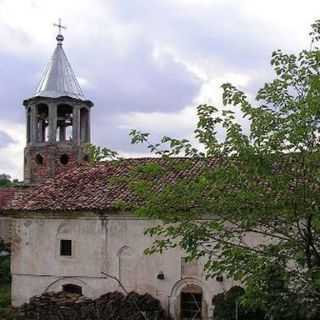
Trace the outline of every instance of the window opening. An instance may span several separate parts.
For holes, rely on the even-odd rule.
[[[75,294],[83,295],[82,294],[82,287],[81,287],[77,285],[71,284],[67,284],[62,286],[64,292]]]
[[[62,104],[58,106],[57,117],[57,128],[56,135],[57,141],[63,142],[64,141],[71,141],[72,139],[73,116],[73,107],[65,104]]]
[[[60,240],[60,255],[63,256],[72,256],[72,240]]]
[[[69,159],[68,155],[64,154],[60,157],[60,160],[61,164],[66,165],[68,164],[69,160]]]
[[[43,165],[43,156],[41,154],[37,154],[35,160],[38,165]]]
[[[48,122],[49,110],[47,105],[42,103],[38,105],[37,106],[36,122],[37,138],[37,142],[41,142],[40,143],[49,141],[48,140]]]

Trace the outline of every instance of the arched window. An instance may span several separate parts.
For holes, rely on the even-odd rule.
[[[134,252],[131,248],[127,246],[123,246],[119,251],[118,253],[119,263],[119,278],[124,286],[128,291],[132,291],[136,289],[137,280],[135,275],[136,271],[136,266],[137,262],[136,257],[134,254]]]
[[[61,223],[57,230],[56,241],[56,255],[57,257],[65,259],[65,258],[70,259],[74,258],[76,249],[75,245],[74,236],[74,232],[73,228],[72,223]]]

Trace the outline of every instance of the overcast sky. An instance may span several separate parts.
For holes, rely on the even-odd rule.
[[[196,122],[195,109],[199,103],[220,103],[219,97],[221,93],[219,87],[224,81],[232,82],[251,95],[272,76],[269,62],[272,51],[279,48],[292,52],[309,47],[308,33],[312,22],[320,16],[320,0],[314,0],[137,0],[0,0],[0,173],[4,172],[22,179],[23,149],[25,142],[25,122],[22,100],[32,95],[39,81],[43,70],[50,58],[56,45],[55,37],[57,32],[52,25],[60,17],[66,26],[64,48],[75,73],[86,96],[94,102],[92,121],[92,131],[93,143],[114,149],[127,156],[136,156],[145,152],[140,148],[130,145],[128,133],[131,128],[152,132],[156,138],[162,135],[181,137],[191,137]]]

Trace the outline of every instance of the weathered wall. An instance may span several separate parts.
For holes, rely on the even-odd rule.
[[[9,188],[0,188],[0,240],[2,240],[6,243],[10,243],[10,233],[11,219],[7,217],[2,216],[1,209],[2,208],[7,205],[8,202],[13,198],[16,191],[16,188],[12,187],[7,187]]]
[[[11,219],[6,217],[1,217],[0,215],[0,241],[2,240],[6,243],[10,243],[11,233]]]
[[[49,177],[52,177],[59,173],[71,168],[77,161],[82,160],[84,155],[83,148],[70,142],[64,142],[66,143],[54,144],[32,145],[26,147],[24,151],[24,181],[27,183],[38,183],[43,181]],[[62,155],[67,155],[69,159],[67,164],[62,164],[60,160]],[[39,164],[35,158],[40,155],[44,161]]]
[[[31,296],[40,294],[46,291],[60,291],[63,284],[72,283],[81,286],[85,295],[89,297],[97,297],[105,292],[119,290],[117,282],[110,279],[103,279],[101,272],[105,272],[120,279],[123,284],[129,291],[134,290],[142,294],[147,292],[160,300],[163,306],[169,310],[176,318],[179,313],[179,298],[181,290],[188,285],[196,285],[202,288],[204,301],[203,314],[207,315],[212,313],[211,303],[213,296],[231,287],[233,283],[226,281],[218,282],[214,279],[207,281],[204,276],[201,264],[185,264],[183,258],[183,252],[177,249],[166,252],[162,255],[144,256],[144,249],[151,245],[152,239],[143,235],[145,228],[151,225],[150,221],[141,220],[130,217],[117,217],[113,216],[104,221],[97,219],[75,219],[71,220],[53,219],[23,219],[15,220],[14,227],[14,237],[12,248],[12,273],[13,277],[12,292],[14,305],[19,305],[27,301]],[[59,257],[59,239],[73,239],[73,257]],[[164,280],[157,279],[157,276],[162,271],[164,275]]]

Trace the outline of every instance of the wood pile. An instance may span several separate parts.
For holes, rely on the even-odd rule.
[[[160,302],[149,294],[139,295],[138,293],[132,292],[125,296],[125,295],[119,292],[112,292],[105,294],[94,300],[85,297],[77,294],[62,292],[57,293],[49,292],[42,295],[31,298],[29,303],[25,304],[19,308],[18,314],[16,320],[40,320],[44,319],[49,320],[170,320],[161,306]]]

